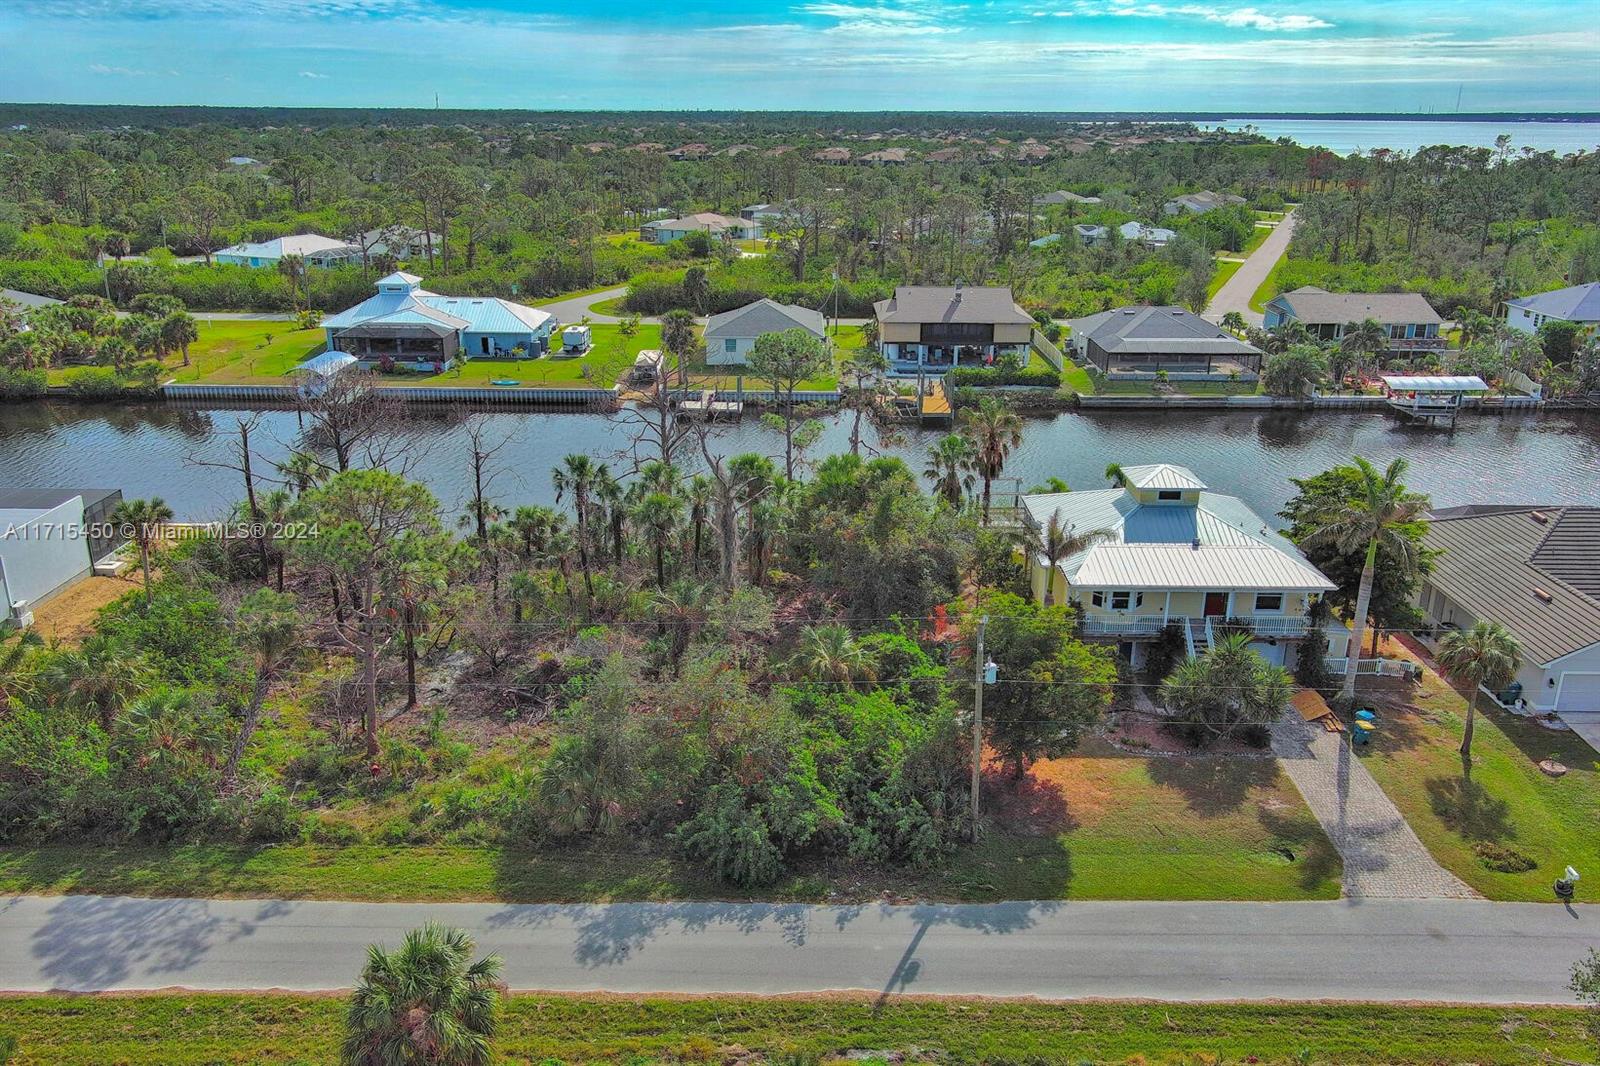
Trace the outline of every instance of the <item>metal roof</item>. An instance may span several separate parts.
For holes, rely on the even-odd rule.
[[[442,296],[417,287],[420,280],[413,275],[397,272],[377,281],[380,290],[362,303],[322,320],[322,327],[337,330],[365,327],[439,325],[472,332],[521,334],[537,331],[553,318],[549,312],[494,297],[468,297]],[[406,285],[405,291],[395,291],[392,286]]]
[[[1071,581],[1075,585],[1092,588],[1199,590],[1246,588],[1321,591],[1334,589],[1335,585],[1303,559],[1264,545],[1226,545],[1100,544],[1090,548]]]
[[[77,497],[82,497],[86,508],[119,492],[118,488],[19,488],[0,490],[0,509],[31,510],[51,510]]]
[[[734,338],[758,337],[764,334],[798,328],[804,329],[820,339],[826,336],[826,320],[820,312],[800,306],[783,304],[769,299],[762,299],[735,309],[712,316],[708,319],[704,335],[706,341]]]
[[[1397,391],[1447,392],[1480,392],[1489,390],[1489,386],[1479,376],[1459,375],[1384,375],[1381,379],[1390,390]]]
[[[349,353],[330,349],[300,363],[293,369],[313,373],[323,377],[329,377],[341,370],[359,361],[357,357]]]
[[[1508,305],[1568,321],[1583,323],[1600,321],[1600,282],[1591,282],[1509,300]]]
[[[1206,489],[1206,485],[1188,468],[1174,464],[1160,463],[1136,465],[1121,468],[1129,484],[1142,489]]]
[[[281,258],[287,255],[311,256],[332,253],[347,255],[358,255],[360,250],[345,241],[313,233],[281,237],[263,242],[245,242],[225,248],[213,254],[260,258]]]
[[[61,305],[63,301],[45,296],[12,289],[6,288],[0,290],[0,298],[10,301],[20,306],[29,308],[46,306]]]
[[[1441,323],[1442,319],[1419,293],[1332,293],[1315,286],[1304,286],[1273,298],[1268,304],[1280,303],[1288,309],[1294,319],[1307,324],[1344,324],[1374,319],[1383,324]]]
[[[1600,578],[1600,507],[1530,508],[1460,516],[1434,513],[1424,538],[1428,548],[1443,549],[1425,580],[1478,619],[1500,622],[1519,640],[1526,659],[1543,665],[1600,641]]]
[[[879,320],[888,323],[935,323],[1032,324],[1033,320],[1015,301],[1010,286],[897,286],[891,299],[877,303],[875,309]]]

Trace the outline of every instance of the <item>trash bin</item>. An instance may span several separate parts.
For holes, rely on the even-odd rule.
[[[1370,743],[1371,738],[1375,732],[1376,728],[1375,723],[1368,721],[1356,721],[1353,732],[1353,740],[1355,744],[1365,745]]]
[[[1355,717],[1358,721],[1371,723],[1376,721],[1376,717],[1372,709],[1364,707],[1355,712]]]

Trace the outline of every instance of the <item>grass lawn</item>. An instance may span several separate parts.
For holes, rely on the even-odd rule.
[[[859,327],[854,325],[827,326],[835,357],[835,365],[832,370],[801,383],[798,389],[819,391],[836,389],[840,382],[839,365],[850,351],[865,347],[865,339]],[[740,374],[733,372],[735,368],[724,366],[710,366],[702,362],[690,362],[691,382],[702,387],[733,388],[737,386]],[[749,390],[764,390],[770,387],[768,383],[746,372],[743,376],[744,387]]]
[[[688,998],[606,995],[567,996],[544,993],[509,996],[495,1041],[496,1061],[526,1063],[822,1062],[847,1055],[870,1066],[908,1052],[906,1060],[959,1064],[1008,1062],[1265,1063],[1513,1064],[1586,1059],[1592,1047],[1581,1012],[1573,1008],[1434,1007],[1340,1004],[1258,1004],[1048,1003],[970,999],[899,998],[883,1001],[868,995]],[[230,1063],[320,1064],[336,1061],[346,1001],[344,997],[283,994],[143,994],[130,996],[35,996],[0,998],[0,1032],[18,1039],[13,1066],[83,1066],[110,1062],[170,1066]],[[762,1057],[747,1060],[735,1047]],[[352,976],[361,960],[349,960]]]
[[[1084,395],[1092,395],[1097,391],[1094,380],[1085,368],[1075,363],[1067,361],[1062,376],[1062,385],[1065,390]]]
[[[1216,269],[1208,288],[1208,299],[1214,299],[1217,293],[1223,286],[1239,269],[1244,263],[1235,261],[1221,261],[1216,264]]]
[[[1015,899],[1296,899],[1337,897],[1339,864],[1313,818],[1271,759],[1149,759],[1111,754],[1103,752],[1037,764],[1020,786],[993,775],[985,789],[994,828],[978,847],[959,850],[945,865],[929,870],[811,867],[759,892],[740,891],[648,846],[607,844],[533,854],[486,847],[353,845],[110,847],[98,845],[0,848],[0,892],[87,892],[157,896],[336,898],[373,900],[557,902],[692,899],[763,899],[812,902],[887,898],[980,901]]]
[[[1410,701],[1382,701],[1379,734],[1363,761],[1440,863],[1490,899],[1553,901],[1551,884],[1568,863],[1585,873],[1579,895],[1594,899],[1589,873],[1600,870],[1600,755],[1572,733],[1550,731],[1531,721],[1480,706],[1474,734],[1472,773],[1465,778],[1458,751],[1464,724],[1465,705],[1462,696],[1430,670]],[[1491,870],[1474,849],[1479,846],[1508,848],[1536,862],[1535,868],[1518,874]],[[1552,757],[1570,768],[1563,778],[1551,778],[1539,771],[1537,762]]]
[[[296,323],[285,321],[196,320],[199,338],[190,348],[190,366],[182,366],[182,356],[176,353],[166,360],[162,381],[173,380],[182,383],[236,383],[248,381],[277,381],[294,366],[325,348],[325,334],[321,329],[299,330]],[[50,370],[49,384],[66,384],[87,368],[74,367]]]
[[[1179,394],[1197,396],[1254,395],[1258,390],[1258,384],[1253,381],[1175,381],[1169,383]],[[1101,384],[1099,391],[1101,395],[1155,395],[1154,381],[1113,381],[1109,380]]]
[[[1255,311],[1264,313],[1266,302],[1276,296],[1279,291],[1276,275],[1278,269],[1286,260],[1288,254],[1286,250],[1274,264],[1261,284],[1252,295],[1249,302],[1249,307]]]
[[[1247,241],[1244,248],[1240,250],[1242,254],[1247,256],[1262,244],[1269,235],[1273,232],[1275,227],[1265,226],[1255,226],[1252,235]]]
[[[627,296],[620,296],[597,302],[591,305],[591,309],[594,313],[619,317],[625,316],[629,313],[624,304]]]

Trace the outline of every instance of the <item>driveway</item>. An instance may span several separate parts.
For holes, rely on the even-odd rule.
[[[501,953],[513,988],[577,991],[779,994],[844,990],[998,996],[1148,998],[1175,1001],[1251,999],[1571,1003],[1566,985],[1572,963],[1600,941],[1600,906],[1442,901],[1357,900],[1298,903],[1117,902],[815,906],[794,904],[640,903],[605,905],[394,904],[67,896],[0,898],[0,989],[85,991],[162,988],[311,990],[350,987],[372,942],[396,944],[405,931],[432,920],[471,930],[481,951]]]
[[[1287,712],[1272,729],[1272,749],[1343,859],[1343,886],[1346,896],[1361,899],[1472,899],[1478,894],[1438,864],[1351,749],[1347,733],[1329,733],[1317,725],[1305,723],[1296,712]]]
[[[1249,308],[1250,298],[1267,278],[1277,261],[1287,249],[1295,227],[1295,214],[1291,210],[1218,291],[1206,309],[1204,316],[1209,321],[1218,322],[1230,311],[1238,311],[1248,324],[1259,327],[1263,320],[1262,314]]]
[[[1562,722],[1567,725],[1580,737],[1600,753],[1600,711],[1582,711],[1580,712],[1565,712],[1559,716]]]

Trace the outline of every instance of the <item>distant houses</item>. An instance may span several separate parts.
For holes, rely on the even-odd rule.
[[[650,243],[663,244],[683,238],[694,232],[703,232],[715,239],[726,233],[737,239],[757,239],[763,234],[761,224],[753,219],[729,216],[714,212],[698,212],[681,218],[663,219],[645,223],[640,228],[640,239]]]
[[[1174,306],[1121,307],[1071,321],[1071,343],[1078,362],[1094,366],[1107,375],[1116,372],[1152,373],[1163,370],[1171,373],[1236,375],[1247,380],[1259,374],[1263,352],[1185,308]]]
[[[1016,302],[1009,287],[957,286],[898,286],[890,299],[874,304],[881,350],[890,359],[892,368],[901,373],[942,373],[957,366],[982,366],[1008,355],[1027,365],[1034,321]]]
[[[1304,286],[1274,297],[1266,303],[1263,324],[1269,330],[1288,323],[1300,323],[1318,341],[1339,341],[1349,326],[1375,320],[1382,326],[1389,341],[1388,350],[1396,352],[1445,350],[1448,345],[1440,330],[1442,319],[1419,293],[1332,293],[1315,286]]]
[[[1170,217],[1182,214],[1204,214],[1221,207],[1243,205],[1248,201],[1242,196],[1205,190],[1197,193],[1181,195],[1163,204],[1163,212]]]
[[[1140,244],[1149,248],[1162,248],[1178,237],[1177,233],[1173,230],[1130,220],[1117,228],[1124,241]]]
[[[1056,190],[1035,197],[1032,202],[1036,206],[1044,207],[1055,206],[1081,205],[1094,206],[1102,203],[1102,199],[1094,196],[1085,196],[1066,190]]]
[[[1073,234],[1078,241],[1088,247],[1096,247],[1110,243],[1110,228],[1104,225],[1076,224],[1073,228]]]
[[[1566,287],[1548,292],[1507,300],[1503,308],[1503,319],[1508,327],[1530,333],[1536,332],[1548,322],[1570,322],[1577,327],[1580,334],[1592,337],[1600,335],[1600,281]]]
[[[826,340],[826,320],[820,312],[800,306],[779,303],[770,299],[763,299],[739,308],[711,316],[707,322],[704,337],[707,365],[744,365],[756,341],[762,335],[796,329],[804,330],[820,340]]]
[[[397,271],[377,281],[374,296],[322,321],[329,349],[349,353],[364,361],[388,360],[408,364],[445,363],[462,351],[473,358],[535,357],[548,349],[555,320],[548,312],[499,298],[443,296],[423,289],[417,276]]]
[[[237,265],[258,268],[275,268],[282,259],[291,255],[299,256],[310,266],[328,268],[346,264],[361,257],[361,250],[350,242],[313,233],[281,237],[261,242],[244,242],[221,249],[213,255],[214,262],[226,265]]]

